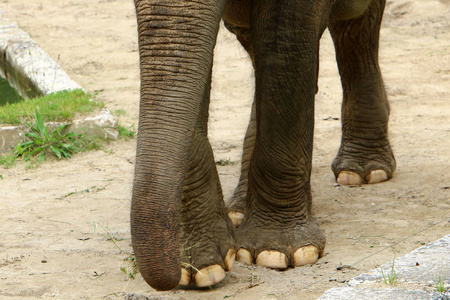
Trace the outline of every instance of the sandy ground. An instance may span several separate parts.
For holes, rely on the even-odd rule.
[[[239,299],[313,299],[329,288],[344,284],[348,279],[450,233],[450,100],[450,0],[433,1],[396,0],[388,2],[382,32],[380,60],[392,108],[390,134],[398,165],[395,177],[387,183],[358,187],[336,187],[330,165],[340,142],[340,121],[333,119],[340,117],[341,90],[329,34],[325,33],[322,43],[320,85],[317,101],[313,173],[314,214],[327,235],[326,255],[315,265],[280,272],[237,264],[223,282],[211,290],[178,290],[160,293],[154,291],[139,277],[131,282],[119,268],[128,266],[125,255],[112,243],[100,224],[107,228],[124,250],[130,251],[129,209],[135,147],[135,140],[114,142],[108,146],[109,152],[99,151],[81,154],[68,161],[46,163],[36,169],[28,170],[20,164],[10,169],[0,169],[3,178],[0,182],[0,298],[29,299],[39,298],[74,299],[139,299],[139,295],[167,297],[163,299],[222,299],[228,297]],[[124,110],[127,114],[118,118],[126,126],[136,124],[139,92],[137,43],[133,4],[131,0],[0,0],[0,7],[27,32],[77,81],[91,93],[96,92],[111,111]],[[237,163],[219,168],[225,195],[229,197],[237,181],[241,146],[252,96],[252,79],[251,68],[244,52],[227,32],[221,32],[218,43],[212,96],[211,138],[217,160],[230,160]]]

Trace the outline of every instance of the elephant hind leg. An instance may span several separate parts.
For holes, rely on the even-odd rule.
[[[256,118],[255,103],[253,103],[252,108],[250,120],[245,137],[244,141],[242,158],[241,159],[241,172],[238,184],[232,196],[227,205],[228,207],[228,213],[231,220],[236,227],[239,227],[243,219],[244,215],[244,211],[246,204],[248,185],[248,172],[251,158],[253,154],[254,147],[256,138]]]
[[[340,148],[331,168],[335,174],[338,183],[349,185],[368,183],[377,183],[390,179],[395,169],[395,160],[389,143],[388,136],[389,105],[385,91],[378,61],[379,33],[385,2],[384,0],[373,0],[367,10],[359,17],[347,20],[330,20],[329,28],[336,48],[336,53],[343,90],[342,119],[342,138]]]
[[[243,219],[247,199],[248,183],[248,174],[250,162],[254,149],[256,137],[256,112],[255,101],[254,99],[252,106],[250,119],[245,136],[243,146],[243,150],[241,160],[241,165],[239,181],[237,186],[227,204],[228,214],[231,220],[236,227],[239,227]],[[241,28],[237,29],[235,28],[230,31],[236,34],[237,38],[249,54],[252,61],[254,61],[254,57],[251,45],[249,39],[250,37],[248,28],[244,30]]]
[[[229,217],[235,226],[239,227],[243,219],[247,199],[248,181],[248,172],[251,158],[253,154],[256,136],[256,117],[255,102],[253,102],[252,107],[250,121],[246,133],[243,146],[243,152],[241,162],[241,169],[239,182],[231,198],[227,204]],[[229,0],[226,5],[223,18],[226,28],[235,35],[237,39],[248,54],[254,66],[254,55],[253,46],[251,41],[250,18],[250,0]]]

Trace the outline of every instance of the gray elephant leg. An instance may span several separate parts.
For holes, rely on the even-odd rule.
[[[385,0],[374,0],[361,16],[347,20],[342,18],[347,14],[340,14],[337,8],[330,21],[329,28],[334,41],[343,90],[342,121],[342,138],[340,148],[332,165],[332,169],[338,182],[342,184],[350,184],[375,183],[387,180],[392,177],[396,163],[388,139],[388,129],[389,105],[384,88],[378,61],[379,31],[385,4]]]
[[[250,121],[246,133],[243,146],[243,152],[241,160],[241,169],[239,181],[237,186],[228,204],[228,214],[233,224],[237,227],[241,224],[244,214],[243,214],[246,204],[247,193],[248,187],[248,173],[250,162],[253,152],[256,136],[256,115],[255,102],[253,102],[252,107]]]
[[[238,259],[246,264],[256,263],[262,266],[281,269],[293,266],[315,263],[323,251],[325,244],[324,235],[311,216],[311,197],[310,180],[314,119],[314,96],[317,90],[318,62],[318,50],[320,37],[328,21],[329,1],[315,1],[311,2],[290,0],[286,1],[262,0],[253,2],[251,30],[255,61],[256,136],[253,154],[249,165],[247,202],[242,223],[237,230]]]
[[[237,228],[241,223],[244,216],[244,209],[246,204],[248,185],[248,173],[250,162],[253,152],[256,136],[256,116],[255,99],[252,105],[250,121],[249,122],[243,144],[243,152],[241,160],[241,168],[239,182],[232,196],[227,204],[229,217]],[[251,5],[249,0],[231,0],[226,3],[223,17],[226,28],[235,35],[238,40],[249,55],[253,65],[255,64],[253,46],[251,41],[250,18]]]
[[[211,79],[209,79],[195,130],[193,143],[182,193],[181,218],[181,233],[180,237],[182,266],[182,277],[179,285],[187,285],[192,283],[200,287],[210,286],[222,280],[225,276],[225,271],[229,271],[233,264],[236,251],[235,246],[234,227],[227,215],[220,184],[211,146],[207,137],[207,125],[210,97],[210,85]]]

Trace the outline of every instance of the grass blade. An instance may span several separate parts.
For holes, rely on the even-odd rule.
[[[61,152],[57,147],[51,146],[50,147],[51,151],[60,159],[62,158],[61,153]]]

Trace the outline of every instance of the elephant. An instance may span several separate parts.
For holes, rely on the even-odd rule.
[[[180,285],[210,286],[222,280],[236,259],[247,264],[255,263],[268,268],[283,269],[315,263],[323,254],[326,238],[311,213],[312,201],[310,183],[314,121],[314,99],[318,89],[319,49],[320,39],[327,26],[333,39],[343,92],[341,145],[332,164],[332,169],[339,184],[348,185],[383,182],[391,178],[395,170],[395,161],[388,137],[389,106],[378,62],[379,33],[386,0],[135,0],[138,30],[141,86],[136,161],[130,215],[132,246],[140,273],[148,284],[158,290],[168,290]],[[207,130],[213,52],[221,19],[249,54],[255,71],[255,92],[251,118],[245,138],[240,180],[235,192],[226,208]]]

